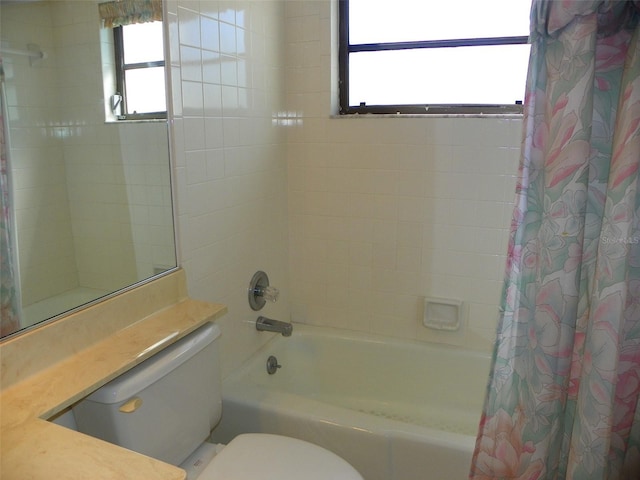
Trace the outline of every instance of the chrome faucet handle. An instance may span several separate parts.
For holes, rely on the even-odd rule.
[[[254,294],[259,296],[268,301],[275,302],[279,299],[279,289],[268,285],[267,286],[261,287],[256,288]]]
[[[279,290],[276,288],[269,285],[269,280],[267,274],[262,271],[258,271],[253,276],[250,283],[248,291],[248,298],[250,307],[255,311],[262,309],[268,300],[272,302],[276,302],[279,296]]]

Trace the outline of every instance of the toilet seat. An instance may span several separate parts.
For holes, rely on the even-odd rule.
[[[321,447],[298,439],[270,434],[241,434],[236,437],[214,457],[198,477],[197,480],[298,480],[302,478],[306,480],[362,480],[362,478],[352,466],[340,457]]]

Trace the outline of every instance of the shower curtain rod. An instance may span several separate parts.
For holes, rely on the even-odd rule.
[[[19,49],[4,47],[0,47],[0,54],[27,56],[33,59],[40,59],[44,58],[45,54],[40,49],[34,50],[30,49],[24,50],[26,49]],[[35,49],[38,47],[34,45]]]

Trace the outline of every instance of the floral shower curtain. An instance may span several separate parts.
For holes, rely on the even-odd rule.
[[[10,206],[11,194],[9,180],[10,176],[5,135],[4,100],[4,76],[0,58],[0,337],[18,330],[20,325],[19,318],[19,304],[17,287],[15,283],[14,264],[15,252],[11,227],[11,213]]]
[[[640,0],[532,0],[532,48],[525,105],[523,146],[499,325],[491,376],[469,479],[639,480],[640,476],[640,27]]]

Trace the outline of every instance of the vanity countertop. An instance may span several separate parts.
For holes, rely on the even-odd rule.
[[[226,313],[226,306],[185,298],[125,327],[89,345],[77,352],[3,389],[0,393],[0,478],[7,480],[46,479],[67,480],[124,480],[179,480],[185,478],[185,472],[181,469],[55,424],[49,420],[112,379],[209,321],[213,321]]]

